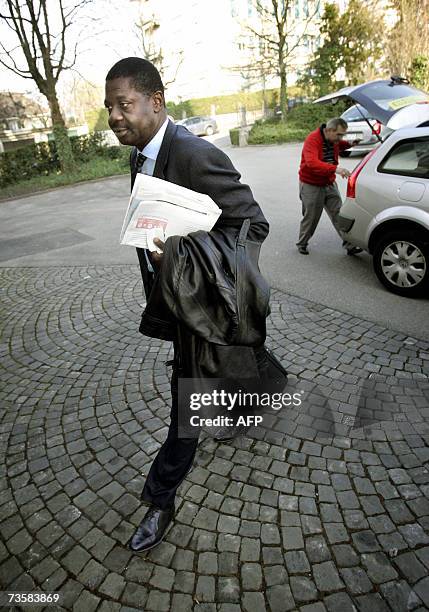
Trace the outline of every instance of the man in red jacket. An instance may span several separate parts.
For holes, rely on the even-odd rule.
[[[299,175],[300,181],[300,196],[303,216],[300,226],[299,239],[297,243],[298,250],[302,254],[308,254],[308,241],[312,236],[319,222],[323,209],[325,209],[341,238],[343,236],[338,224],[338,216],[342,203],[341,197],[336,182],[336,173],[343,178],[348,178],[351,172],[337,165],[339,152],[351,147],[358,142],[349,143],[342,139],[347,131],[347,124],[342,118],[333,118],[308,135],[303,146]],[[363,251],[359,247],[355,247],[343,239],[343,245],[350,256]]]

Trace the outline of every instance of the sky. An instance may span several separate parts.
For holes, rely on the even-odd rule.
[[[119,3],[112,0],[93,0],[80,14],[75,20],[70,29],[68,41],[70,49],[74,48],[75,42],[79,41],[79,53],[76,65],[77,72],[90,82],[102,84],[109,68],[120,58],[138,54],[138,42],[133,30],[135,21],[139,10],[139,3],[123,0]],[[36,92],[37,87],[32,80],[20,78],[0,65],[0,91]],[[0,40],[8,50],[17,45],[16,38],[2,20],[0,26]],[[49,19],[52,24],[53,32],[58,26],[58,12],[56,8],[58,0],[49,0]],[[23,57],[19,67],[26,67]],[[75,3],[70,0],[64,0],[69,6]]]

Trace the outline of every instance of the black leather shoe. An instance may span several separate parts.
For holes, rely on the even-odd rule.
[[[308,248],[305,246],[298,246],[298,252],[301,254],[305,254],[305,255],[309,254]]]
[[[151,549],[161,542],[165,534],[167,528],[174,516],[175,511],[174,506],[169,509],[163,510],[155,506],[150,506],[142,521],[129,542],[129,548],[135,552],[142,552]]]

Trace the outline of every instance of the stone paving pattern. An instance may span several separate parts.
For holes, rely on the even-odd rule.
[[[132,610],[187,612],[283,612],[296,609],[303,612],[396,611],[429,609],[429,407],[427,403],[429,344],[349,315],[273,290],[268,343],[291,374],[291,385],[323,395],[328,400],[330,419],[308,411],[291,410],[276,429],[260,433],[261,439],[242,437],[227,445],[202,437],[194,468],[182,485],[177,500],[177,516],[162,545],[143,555],[135,555],[124,546],[147,509],[138,501],[146,473],[166,433],[170,400],[168,359],[172,357],[170,344],[140,336],[137,331],[143,302],[141,280],[135,266],[2,269],[2,314],[6,324],[1,349],[2,379],[1,392],[0,583],[4,589],[19,591],[49,590],[62,593],[61,609],[81,612]],[[366,428],[356,426],[357,405],[367,411],[381,408],[386,420],[370,419]]]

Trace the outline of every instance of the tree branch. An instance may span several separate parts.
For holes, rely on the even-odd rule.
[[[68,26],[66,19],[67,18],[64,12],[63,0],[59,0],[60,11],[61,15],[62,25],[60,42],[61,48],[60,56],[54,77],[55,82],[57,82],[60,75],[63,69],[64,62],[65,58],[66,49],[65,40],[65,33]]]
[[[51,58],[51,37],[47,9],[46,4],[46,0],[40,0],[39,16],[41,11],[43,11],[44,20],[46,29],[46,44],[47,52]]]
[[[13,72],[19,76],[23,78],[33,78],[32,74],[29,70],[27,71],[18,68],[13,58],[11,57],[10,56],[11,63],[12,61],[12,66],[9,66],[4,60],[0,58],[0,64],[2,65],[9,70]],[[0,43],[0,45],[4,50],[3,44]]]
[[[9,9],[10,17],[14,25],[14,29],[19,40],[21,48],[24,54],[30,72],[39,88],[39,84],[43,78],[37,67],[36,59],[32,54],[30,50],[30,44],[28,40],[24,24],[24,19],[22,16],[18,0],[15,5],[11,0],[7,0],[7,5]],[[26,18],[25,21],[29,21]]]

